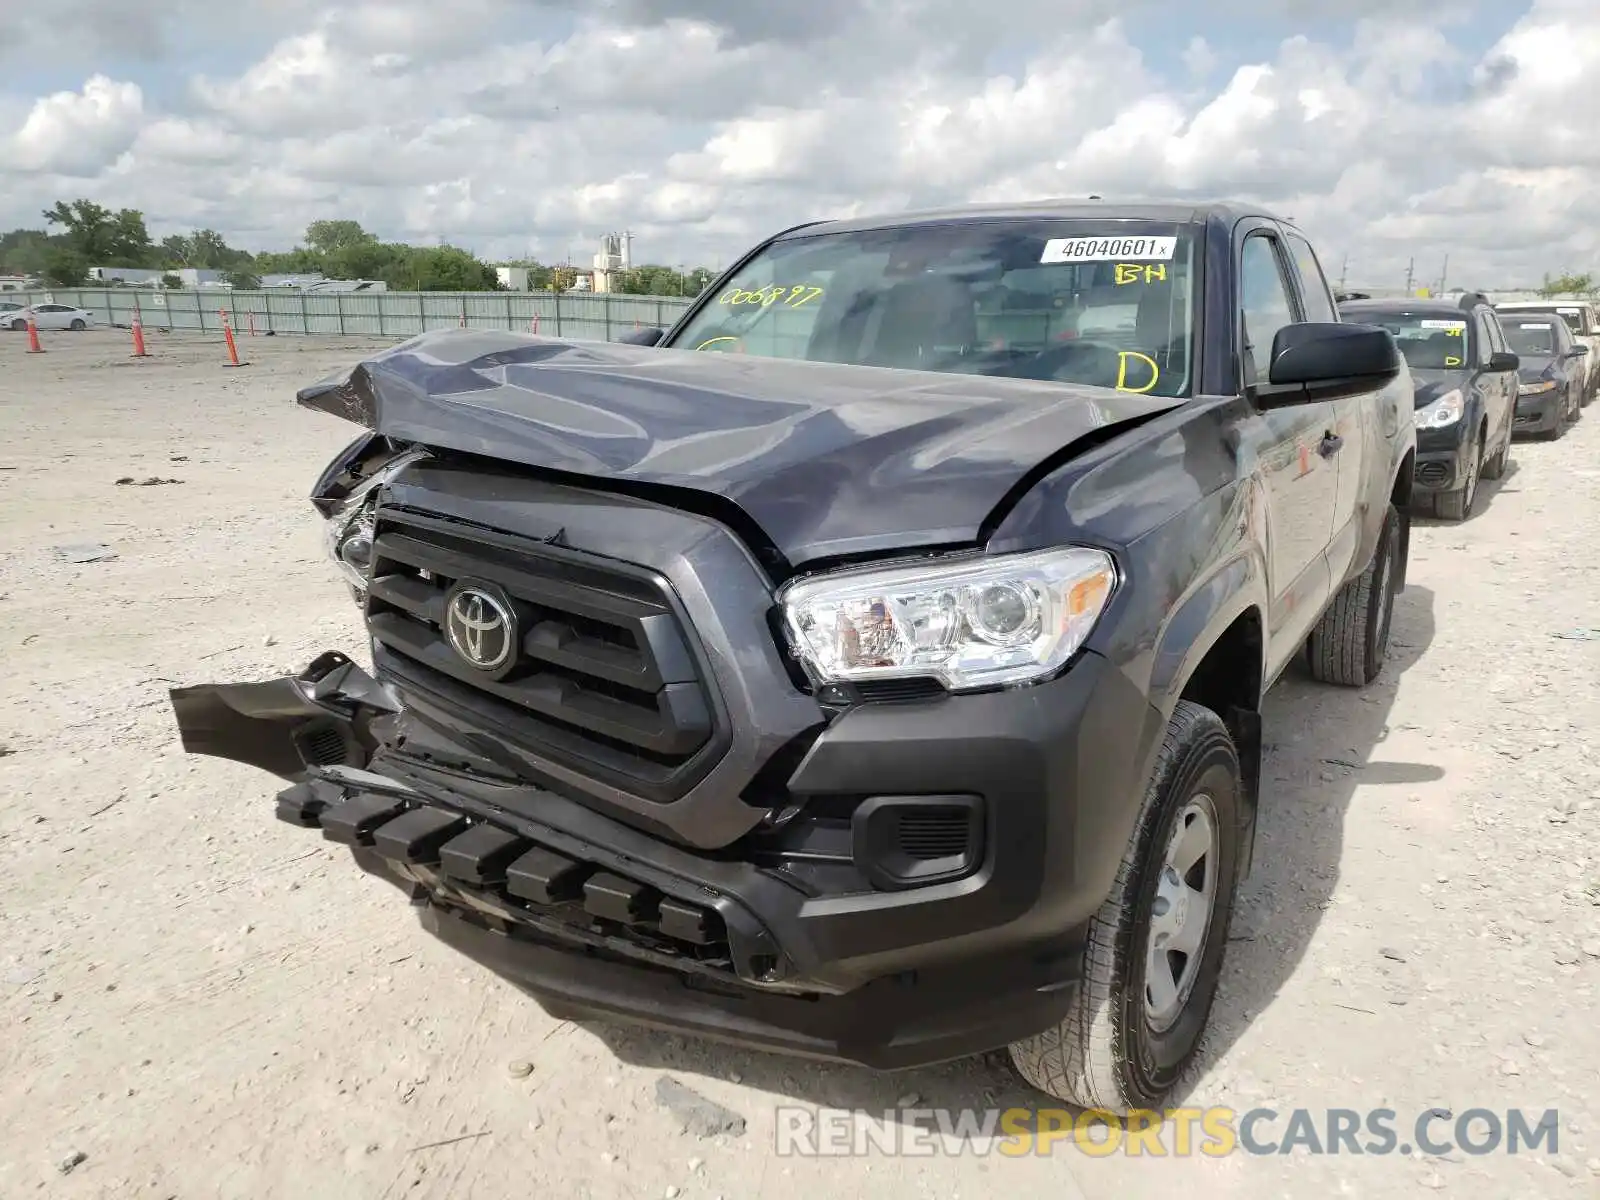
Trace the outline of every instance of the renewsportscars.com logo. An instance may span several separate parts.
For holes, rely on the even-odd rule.
[[[1436,1157],[1452,1153],[1480,1156],[1542,1150],[1552,1155],[1559,1151],[1558,1111],[1467,1109],[1458,1113],[1440,1105],[1404,1119],[1393,1109],[1234,1109],[1218,1107],[1135,1110],[1124,1117],[1097,1110],[894,1108],[879,1117],[853,1110],[785,1106],[776,1109],[776,1153],[781,1156],[810,1157],[970,1155],[1015,1157],[1053,1154],[1062,1146],[1091,1156],[1222,1157],[1241,1152],[1252,1155],[1390,1155]]]

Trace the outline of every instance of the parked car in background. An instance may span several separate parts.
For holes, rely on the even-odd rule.
[[[1387,329],[1395,338],[1410,367],[1415,389],[1417,445],[1413,507],[1452,521],[1464,520],[1473,510],[1479,479],[1498,479],[1504,474],[1510,451],[1518,391],[1518,356],[1511,351],[1495,310],[1481,294],[1469,293],[1456,302],[1441,300],[1355,300],[1340,304],[1342,319]]]
[[[1496,307],[1510,320],[1519,314],[1537,313],[1559,315],[1567,325],[1577,343],[1588,350],[1582,361],[1582,386],[1579,399],[1580,405],[1587,406],[1600,390],[1600,309],[1588,301],[1528,301],[1502,303]]]
[[[1514,422],[1515,432],[1546,436],[1552,440],[1561,437],[1569,423],[1579,418],[1585,361],[1589,356],[1588,348],[1577,344],[1564,318],[1554,313],[1526,312],[1509,315],[1504,327],[1510,348],[1519,356],[1520,385]]]
[[[25,331],[27,327],[27,317],[31,313],[38,330],[64,330],[81,331],[96,323],[92,311],[53,303],[44,303],[29,307],[19,306],[14,310],[0,315],[0,321],[13,331]]]

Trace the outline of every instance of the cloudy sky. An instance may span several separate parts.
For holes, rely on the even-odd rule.
[[[0,229],[36,225],[52,200],[82,196],[144,210],[155,235],[208,225],[247,249],[288,248],[313,218],[351,216],[387,238],[463,244],[483,255],[589,259],[602,232],[632,229],[636,260],[717,265],[769,230],[813,217],[958,201],[1088,195],[1245,197],[1269,202],[1313,232],[1335,275],[1348,255],[1349,284],[1399,284],[1413,255],[1419,283],[1436,278],[1448,253],[1452,284],[1506,286],[1565,271],[1600,271],[1600,9],[1590,0],[761,0],[159,0],[81,0],[0,5]]]

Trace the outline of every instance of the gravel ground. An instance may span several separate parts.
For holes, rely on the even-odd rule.
[[[290,673],[324,648],[358,649],[358,614],[322,556],[306,490],[353,428],[293,406],[293,390],[361,353],[360,339],[240,339],[249,366],[228,370],[220,341],[151,337],[152,358],[132,361],[124,332],[46,336],[47,354],[30,357],[20,336],[0,341],[0,870],[8,883],[0,917],[0,1197],[518,1197],[530,1194],[606,1197],[1077,1197],[1226,1197],[1463,1195],[1478,1199],[1600,1195],[1600,835],[1597,692],[1600,687],[1600,574],[1592,546],[1600,518],[1600,407],[1557,444],[1518,445],[1515,467],[1464,527],[1419,524],[1410,588],[1398,602],[1389,670],[1366,695],[1286,679],[1267,700],[1267,785],[1257,870],[1243,897],[1204,1066],[1184,1103],[1280,1110],[1261,1136],[1282,1137],[1289,1109],[1395,1109],[1402,1134],[1428,1108],[1560,1110],[1557,1154],[1093,1156],[1063,1145],[1051,1156],[951,1155],[801,1159],[774,1153],[778,1104],[866,1110],[1040,1104],[995,1057],[890,1077],[751,1054],[639,1032],[558,1024],[508,986],[431,942],[394,891],[347,866],[345,852],[272,820],[273,779],[238,765],[182,755],[166,702],[169,685]],[[665,1076],[745,1119],[743,1128],[697,1138],[656,1090]],[[106,545],[114,559],[63,562],[58,546]]]

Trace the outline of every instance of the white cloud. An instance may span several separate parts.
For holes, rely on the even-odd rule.
[[[133,145],[145,116],[142,90],[134,83],[116,82],[100,74],[90,77],[80,92],[63,91],[39,98],[31,107],[19,128],[0,144],[0,173],[8,171],[40,173],[71,177],[92,177]]]
[[[109,0],[80,0],[86,33],[73,39],[33,19],[0,25],[0,63],[50,62],[88,79],[80,90],[17,98],[0,107],[0,229],[31,223],[54,199],[83,197],[144,209],[157,233],[205,223],[244,243],[285,247],[316,217],[353,216],[384,236],[456,241],[484,253],[588,254],[601,231],[629,227],[642,259],[724,262],[764,234],[802,220],[922,204],[1067,195],[1233,197],[1263,201],[1310,228],[1333,268],[1348,254],[1351,283],[1398,282],[1412,257],[1488,283],[1533,281],[1546,270],[1600,270],[1600,248],[1578,201],[1600,187],[1600,141],[1589,126],[1590,81],[1600,77],[1600,12],[1577,0],[1515,0],[1475,29],[1418,0],[1352,0],[1338,9],[1343,29],[1243,55],[1225,31],[1312,13],[1327,30],[1330,10],[1305,0],[1221,0],[1204,15],[1169,0],[818,0],[802,5],[753,5],[741,0],[366,0],[280,0],[269,7],[170,0],[133,32]]]

